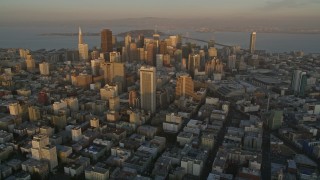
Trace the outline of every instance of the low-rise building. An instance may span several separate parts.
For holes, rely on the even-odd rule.
[[[103,168],[104,167],[94,166],[90,166],[85,169],[85,179],[90,180],[105,180],[109,179],[109,169]]]
[[[187,132],[180,132],[177,137],[177,142],[182,146],[183,146],[188,143],[190,143],[193,139],[193,133]]]

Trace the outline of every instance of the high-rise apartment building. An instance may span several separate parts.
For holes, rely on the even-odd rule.
[[[100,75],[100,64],[104,62],[105,62],[105,60],[101,58],[97,58],[99,59],[92,59],[91,62],[91,71],[93,76],[97,76]]]
[[[101,87],[100,91],[101,100],[109,100],[110,98],[117,97],[118,95],[118,86],[116,85],[111,85],[107,84],[102,88]]]
[[[45,62],[43,62],[39,64],[39,68],[41,76],[42,75],[49,75],[50,74],[49,69],[49,63]]]
[[[110,52],[109,55],[110,59],[109,57],[110,61],[111,62],[121,62],[121,56],[120,52],[112,51],[114,52]]]
[[[39,107],[35,106],[29,106],[28,108],[29,120],[32,121],[36,121],[40,119],[41,118],[40,111]]]
[[[256,40],[256,32],[252,32],[250,38],[250,53],[254,54],[253,53],[255,52]]]
[[[112,52],[113,51],[112,42],[112,31],[108,29],[103,29],[101,32],[101,51],[104,53],[108,52]]]
[[[31,150],[32,158],[39,160],[44,160],[49,162],[49,164],[51,171],[57,166],[58,166],[57,153],[56,146],[54,146],[50,145],[49,141],[49,137],[47,135],[39,134],[34,136],[32,142],[32,146]]]
[[[72,128],[71,131],[72,137],[72,141],[78,142],[78,141],[82,139],[82,134],[81,127],[75,126],[77,127]]]
[[[27,56],[26,62],[27,70],[28,71],[34,71],[35,69],[35,61],[29,53]]]
[[[99,126],[99,119],[97,118],[93,118],[91,119],[90,120],[90,126],[95,128],[99,128],[100,124]]]
[[[152,113],[154,113],[156,109],[156,68],[154,67],[146,67],[144,66],[140,68],[140,85],[141,105],[141,109],[146,110],[144,111],[149,111]]]
[[[122,87],[120,87],[118,88],[122,91],[123,88],[125,88],[125,67],[124,63],[111,62],[109,63],[103,63],[101,64],[101,68],[103,72],[105,82],[108,83],[120,83]]]

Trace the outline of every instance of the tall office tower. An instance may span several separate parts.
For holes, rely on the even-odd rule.
[[[215,41],[214,40],[210,40],[208,43],[208,48],[214,47],[215,45]]]
[[[170,42],[171,42],[170,46],[175,47],[177,46],[178,41],[178,37],[176,36],[169,36]]]
[[[125,67],[124,63],[120,63],[113,62],[109,63],[102,63],[101,66],[102,71],[103,71],[105,83],[120,83],[121,87],[119,87],[120,92],[125,89]]]
[[[236,55],[230,55],[228,58],[227,65],[229,70],[232,70],[236,68]]]
[[[139,60],[138,59],[138,56],[137,47],[136,43],[130,43],[130,45],[129,50],[130,48],[129,55],[129,60],[130,62],[135,61]]]
[[[154,33],[156,34],[153,34],[153,37],[154,41],[159,41],[160,39],[160,35],[158,33]]]
[[[141,109],[142,109],[148,112],[149,110],[152,114],[153,113],[156,111],[156,68],[154,67],[148,67],[142,66],[140,69],[140,87],[141,105]]]
[[[169,54],[165,54],[164,56],[163,54],[163,65],[166,66],[170,66],[171,62],[171,56]]]
[[[138,47],[139,48],[143,48],[144,46],[144,35],[142,34],[141,33],[138,37],[138,45],[137,43]]]
[[[50,145],[49,141],[49,137],[47,135],[39,134],[34,136],[33,136],[31,152],[32,156],[32,158],[39,160],[44,160],[49,162],[49,164],[51,171],[57,166],[58,166],[57,153],[56,146],[54,146]]]
[[[250,52],[253,54],[255,52],[256,40],[256,32],[252,32],[250,38]]]
[[[82,134],[81,127],[77,126],[75,128],[74,126],[71,130],[72,137],[72,141],[78,142],[78,141],[82,139]]]
[[[304,96],[305,92],[305,89],[307,85],[307,73],[300,70],[294,70],[292,75],[291,86],[292,89],[296,95],[300,96]]]
[[[109,57],[110,61],[111,62],[121,62],[121,56],[120,52],[112,51],[114,52],[110,52],[109,55],[110,59]]]
[[[97,59],[101,56],[100,55],[99,51],[95,49],[95,51],[94,49],[91,53],[91,59]]]
[[[194,94],[194,83],[192,79],[189,75],[182,75],[177,79],[176,88],[176,97],[192,97]]]
[[[79,26],[78,39],[78,44],[83,44],[83,40],[81,28]]]
[[[129,106],[134,108],[137,107],[138,107],[138,101],[139,103],[138,95],[136,90],[133,90],[129,91]]]
[[[100,75],[100,63],[101,65],[104,61],[104,59],[100,58],[99,59],[95,59],[91,60],[91,68],[92,74],[93,76],[97,76]]]
[[[139,61],[145,61],[145,52],[144,48],[137,48]]]
[[[50,74],[49,71],[49,63],[45,62],[43,62],[39,64],[39,68],[41,76],[42,75],[49,75]]]
[[[197,68],[199,71],[200,67],[200,61],[201,59],[199,54],[191,54],[189,55],[188,64],[188,70],[191,75],[191,77],[194,77],[194,73]]]
[[[125,37],[125,47],[128,48],[129,48],[131,41],[132,43],[132,38],[130,34],[127,34]]]
[[[27,71],[34,71],[35,69],[35,62],[31,55],[29,54],[28,53],[26,61]]]
[[[165,41],[160,41],[160,43],[159,54],[163,54],[163,55],[167,53],[167,42]]]
[[[79,56],[80,60],[88,60],[88,44],[85,44],[83,41],[82,32],[80,27],[79,26],[78,42],[78,46]]]
[[[79,55],[79,59],[83,61],[84,61],[88,60],[89,56],[88,58],[88,44],[78,44]]]
[[[177,43],[176,48],[181,49],[182,45],[182,36],[183,35],[179,34],[175,36],[177,36]]]
[[[174,52],[174,58],[175,62],[180,62],[178,63],[182,62],[182,50],[178,49]]]
[[[162,68],[163,66],[163,56],[164,58],[163,54],[157,54],[156,57],[156,67],[158,68]]]
[[[211,79],[211,77],[213,74],[215,70],[215,64],[216,66],[215,62],[216,63],[214,59],[212,60],[210,60],[206,62],[205,67],[205,72],[209,79],[210,77]]]
[[[190,54],[191,53],[192,53],[191,47],[187,46],[188,45],[185,45],[181,46],[182,59],[183,58],[188,59],[188,58]]]
[[[154,45],[153,43],[149,43],[147,46],[147,64],[150,65],[154,65],[154,57],[153,59],[154,55]]]
[[[123,46],[121,50],[122,52],[122,62],[127,62],[129,59],[129,55],[128,48],[124,47]]]
[[[85,61],[89,59],[89,51],[88,44],[86,44],[83,42],[82,31],[81,33],[81,29],[79,26],[79,30],[78,45],[79,55],[79,59]]]
[[[113,51],[112,40],[112,31],[108,29],[103,29],[101,32],[101,49],[102,53],[111,52]]]
[[[212,59],[212,58],[217,57],[217,49],[213,47],[210,47],[208,50],[209,57]]]

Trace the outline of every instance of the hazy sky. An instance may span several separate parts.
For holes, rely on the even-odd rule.
[[[208,18],[247,19],[283,19],[283,21],[293,21],[297,20],[302,21],[308,21],[319,20],[314,24],[319,24],[320,14],[320,0],[111,0],[22,0],[0,0],[0,23],[11,22],[9,23],[30,22],[42,22],[82,20],[86,21],[91,20],[104,20],[124,18],[149,17],[184,18]]]

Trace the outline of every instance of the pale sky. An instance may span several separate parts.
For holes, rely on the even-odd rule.
[[[11,22],[9,23],[32,22],[46,22],[82,20],[86,21],[97,20],[105,20],[125,18],[153,17],[176,18],[220,18],[245,20],[256,19],[254,20],[275,19],[281,19],[284,21],[311,21],[318,19],[318,21],[313,23],[319,24],[320,14],[320,0],[111,0],[22,0],[0,0],[0,23]]]

